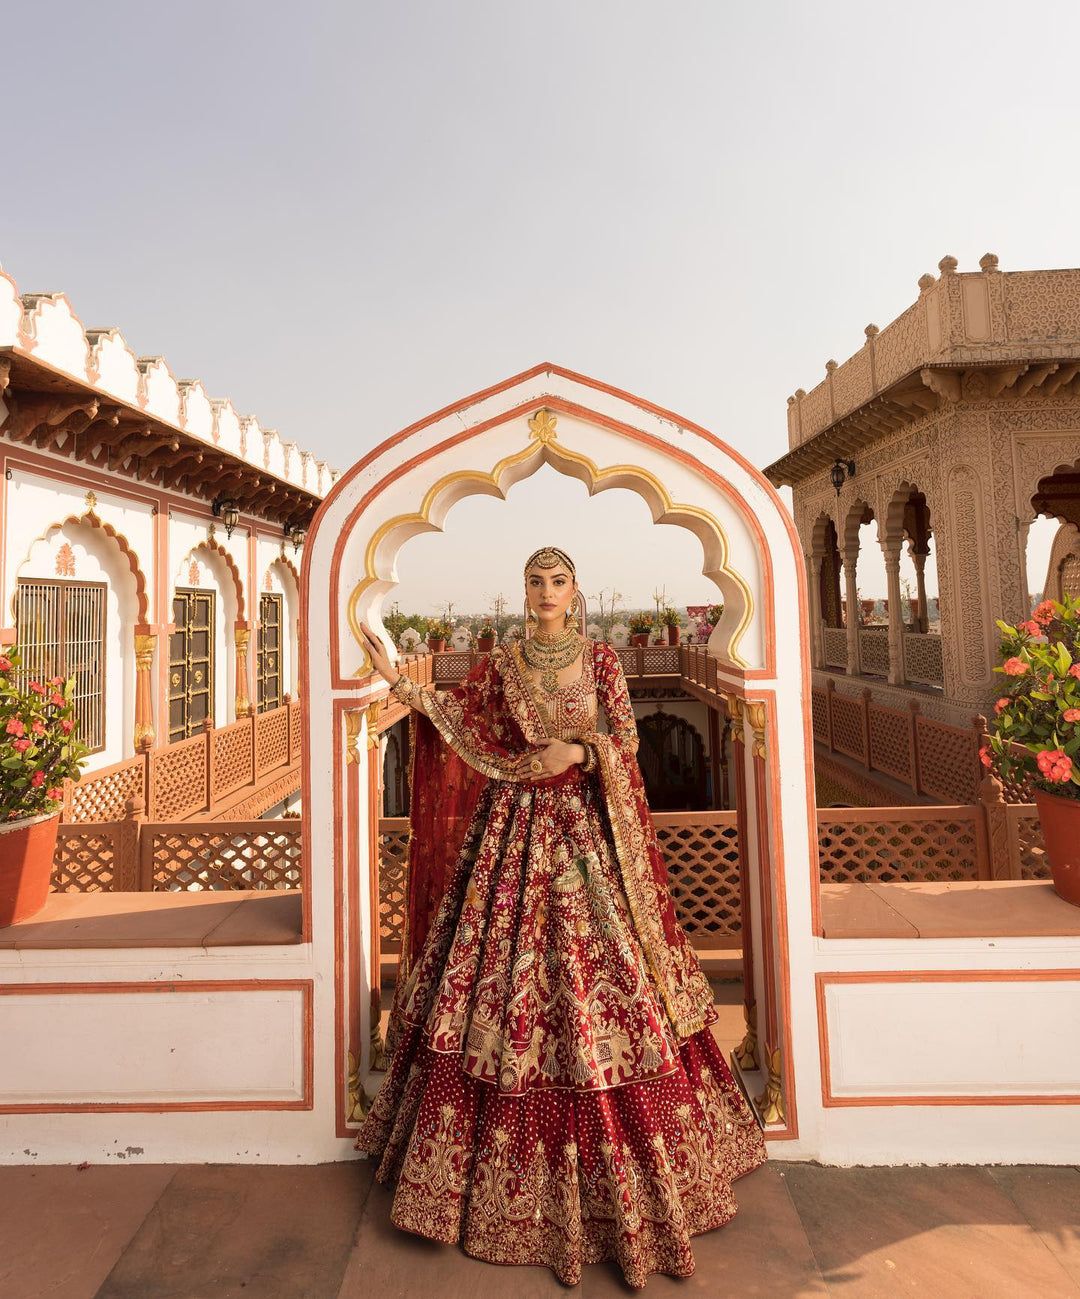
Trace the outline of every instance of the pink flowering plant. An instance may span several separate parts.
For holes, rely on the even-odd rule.
[[[77,726],[72,703],[74,679],[22,680],[18,650],[0,650],[0,821],[10,821],[58,812],[63,796],[64,779],[79,780],[81,760],[88,750],[76,737]]]
[[[1065,601],[1042,600],[1029,619],[1014,626],[997,621],[1002,637],[1000,649],[1002,664],[994,669],[1004,678],[1004,692],[995,703],[993,731],[979,755],[985,767],[995,769],[1008,781],[1027,775],[1035,786],[1063,797],[1080,800],[1080,597],[1066,597]]]

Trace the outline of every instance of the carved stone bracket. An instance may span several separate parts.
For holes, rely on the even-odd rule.
[[[358,748],[358,742],[364,713],[359,710],[349,710],[344,713],[345,728],[346,760],[346,765],[355,765],[359,763],[360,759]]]
[[[767,716],[766,705],[764,701],[754,700],[745,700],[744,704],[753,735],[753,756],[762,758],[766,757],[766,738]]]
[[[786,1118],[781,1079],[781,1053],[778,1047],[767,1053],[768,1062],[767,1077],[764,1091],[754,1100],[762,1120],[765,1125],[784,1123]]]
[[[759,1047],[757,1031],[757,1010],[756,1001],[744,1005],[744,1015],[746,1030],[743,1040],[733,1049],[733,1056],[740,1068],[747,1071],[754,1070],[760,1068],[759,1055]]]

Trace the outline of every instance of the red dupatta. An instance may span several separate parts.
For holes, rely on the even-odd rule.
[[[478,801],[490,780],[522,782],[515,769],[517,758],[549,733],[517,646],[484,655],[458,687],[444,692],[424,691],[429,714],[413,714],[411,770],[411,830],[407,884],[406,923],[399,986],[421,951]],[[596,777],[600,782],[624,888],[638,938],[677,1037],[682,1040],[703,1029],[713,996],[678,922],[637,759],[637,729],[623,670],[616,650],[603,642],[586,642],[593,655],[598,701],[607,716],[610,733],[590,731],[576,737],[597,752]]]

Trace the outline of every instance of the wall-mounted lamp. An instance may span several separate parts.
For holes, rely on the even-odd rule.
[[[300,547],[304,542],[306,535],[306,530],[303,526],[296,524],[286,524],[284,528],[284,534],[287,539],[291,539],[293,545],[294,553],[298,553]]]
[[[855,464],[853,460],[845,460],[837,458],[830,470],[830,479],[838,496],[847,478],[854,477],[855,473]]]
[[[234,529],[239,521],[240,513],[238,503],[232,498],[217,497],[212,503],[213,516],[222,520],[228,537],[230,538]]]

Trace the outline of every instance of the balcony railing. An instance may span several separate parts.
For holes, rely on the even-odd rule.
[[[859,628],[859,654],[860,670],[862,674],[888,678],[890,665],[888,631],[888,627]]]
[[[680,646],[648,645],[619,647],[617,651],[626,677],[678,676],[680,672]],[[447,650],[421,657],[429,659],[432,665],[432,680],[439,684],[455,684],[461,680],[483,655],[475,650]]]
[[[52,888],[59,892],[179,891],[292,889],[300,887],[301,820],[297,819],[152,823],[130,815],[117,821],[62,823],[59,828]]]
[[[824,661],[826,666],[846,671],[848,657],[847,640],[847,633],[845,628],[841,627],[823,626]]]
[[[949,803],[975,802],[983,771],[977,755],[985,736],[981,719],[966,729],[921,716],[917,700],[911,700],[904,711],[877,703],[868,689],[855,696],[837,691],[830,679],[824,689],[812,689],[812,718],[815,738],[830,750],[854,759],[869,771],[880,771],[908,785],[916,795],[933,797]]]
[[[130,802],[151,821],[184,821],[198,817],[212,818],[239,809],[256,814],[298,789],[301,739],[300,704],[291,702],[279,708],[253,715],[89,773],[78,783],[66,782],[62,820],[73,822],[115,821],[123,817]]]

